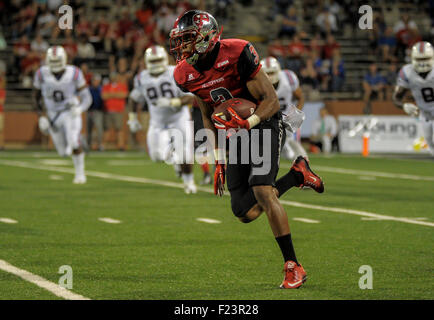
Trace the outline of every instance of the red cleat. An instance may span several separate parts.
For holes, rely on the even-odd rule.
[[[307,275],[304,269],[301,265],[302,264],[297,265],[295,262],[291,261],[287,261],[284,266],[284,270],[285,276],[283,281],[281,285],[280,286],[281,289],[290,289],[299,288],[307,279]]]
[[[304,179],[303,183],[300,184],[299,187],[304,187],[302,186],[313,188],[316,192],[320,193],[324,193],[324,185],[322,179],[317,175],[310,169],[308,161],[304,157],[300,156],[294,161],[294,162],[291,168],[292,169],[303,174]]]

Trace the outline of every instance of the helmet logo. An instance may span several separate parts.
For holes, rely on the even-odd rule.
[[[193,21],[195,25],[199,28],[201,28],[203,26],[204,22],[209,22],[210,20],[208,15],[203,13],[199,13],[201,14],[197,14],[193,17]]]

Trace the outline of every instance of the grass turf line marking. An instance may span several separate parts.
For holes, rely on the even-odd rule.
[[[281,203],[290,206],[311,209],[323,211],[348,214],[374,218],[380,218],[383,220],[387,220],[419,225],[434,227],[434,223],[405,218],[383,215],[365,211],[316,205],[308,204],[292,201],[280,200]],[[161,180],[126,176],[102,172],[90,171],[86,171],[86,175],[100,178],[107,179],[140,183],[153,184],[183,189],[184,187],[183,183],[178,183]],[[75,170],[71,168],[51,167],[43,166],[22,161],[0,160],[0,164],[47,171],[52,171],[75,174]],[[214,194],[214,192],[211,188],[199,187],[197,189],[201,191]],[[229,196],[226,192],[225,196]]]
[[[434,176],[423,176],[404,174],[390,173],[375,171],[368,171],[362,170],[348,169],[336,167],[332,167],[317,165],[313,167],[317,170],[327,172],[345,174],[363,176],[365,176],[365,181],[367,176],[372,177],[378,177],[398,179],[413,180],[434,181]],[[291,164],[290,166],[286,165],[287,168],[291,168]]]
[[[90,299],[66,289],[37,275],[31,273],[25,270],[16,267],[3,260],[0,260],[0,270],[13,274],[46,290],[50,292],[59,297],[70,300],[90,300]]]
[[[105,217],[103,218],[99,218],[97,219],[103,222],[114,224],[118,224],[122,222],[119,220],[114,219]]]
[[[0,222],[11,224],[14,224],[19,222],[13,219],[7,218],[0,218]]]
[[[198,218],[195,220],[202,222],[212,224],[220,224],[221,222],[221,221],[213,219],[207,218]]]
[[[358,170],[324,166],[319,165],[315,165],[315,169],[321,171],[336,173],[355,175],[362,176],[369,176],[376,177],[391,178],[400,179],[413,180],[434,181],[434,177],[430,176],[421,176],[405,174],[390,173],[373,171]]]
[[[64,177],[59,175],[50,175],[49,178],[50,180],[59,181],[64,180]]]
[[[304,218],[300,218],[296,217],[294,218],[293,219],[293,220],[302,222],[309,223],[313,224],[320,223],[320,221],[311,219]]]

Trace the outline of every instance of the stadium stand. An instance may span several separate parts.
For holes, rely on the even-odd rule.
[[[391,80],[390,62],[400,65],[408,60],[406,53],[413,43],[421,39],[431,41],[433,37],[433,1],[360,1],[338,0],[321,1],[301,0],[249,0],[241,1],[225,0],[155,1],[151,0],[139,1],[126,0],[64,1],[47,0],[43,1],[16,0],[12,1],[1,0],[0,58],[7,64],[7,93],[5,111],[16,111],[31,110],[31,75],[43,59],[41,51],[48,44],[63,44],[69,54],[70,62],[80,65],[85,61],[91,73],[100,74],[105,79],[127,60],[127,65],[123,67],[126,80],[131,81],[132,76],[143,67],[143,52],[150,44],[157,43],[168,46],[167,33],[176,17],[185,10],[195,8],[207,10],[214,13],[223,26],[225,38],[237,37],[252,41],[261,56],[265,56],[277,48],[284,67],[293,69],[302,78],[306,78],[302,71],[309,68],[312,63],[318,75],[306,77],[320,83],[317,94],[305,93],[313,100],[363,100],[362,82],[370,64],[375,62],[383,75]],[[55,23],[59,17],[55,6],[63,2],[71,5],[74,11],[74,27],[72,31],[60,31]],[[280,32],[287,12],[298,17],[294,35],[306,49],[295,57],[290,53],[294,48],[294,40]],[[358,26],[358,7],[363,4],[371,5],[374,12],[374,29],[361,31]],[[319,17],[327,12],[336,18],[337,29],[330,34],[317,24],[325,21]],[[390,40],[391,34],[398,42],[384,56],[382,46]],[[332,66],[336,68],[339,79],[333,79]],[[315,86],[302,86],[308,90],[315,90]],[[315,57],[315,49],[320,49],[319,57]],[[6,46],[1,46],[2,39],[5,39]],[[336,54],[336,62],[330,58]],[[330,75],[324,80],[324,73]],[[410,19],[407,24],[402,19]],[[334,54],[334,49],[340,53]]]

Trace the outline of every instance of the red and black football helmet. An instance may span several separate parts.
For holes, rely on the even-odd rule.
[[[175,57],[178,63],[179,62],[184,59],[190,64],[195,64],[201,54],[205,54],[214,48],[215,44],[219,41],[222,30],[220,30],[216,20],[212,15],[204,11],[196,10],[192,10],[186,12],[176,19],[173,30],[170,33],[170,51]],[[191,49],[187,52],[185,51],[186,47],[191,45]]]

